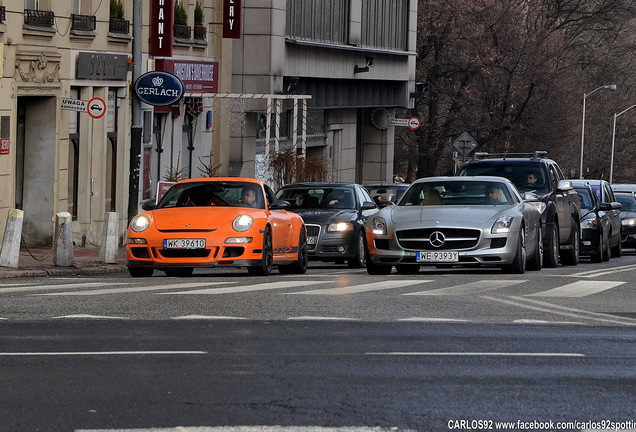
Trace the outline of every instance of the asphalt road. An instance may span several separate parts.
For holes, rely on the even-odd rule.
[[[629,254],[602,264],[589,263],[516,275],[480,270],[426,271],[416,275],[369,276],[362,270],[353,271],[344,266],[313,264],[306,276],[251,277],[239,270],[201,272],[186,280],[161,276],[142,281],[121,274],[87,278],[57,278],[4,281],[0,289],[0,431],[146,430],[183,431],[397,431],[505,430],[593,430],[593,426],[636,428],[635,278],[636,256]]]

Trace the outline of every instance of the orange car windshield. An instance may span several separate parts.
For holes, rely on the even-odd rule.
[[[261,186],[255,183],[244,182],[210,181],[196,182],[179,183],[170,188],[155,208],[192,207],[207,207],[212,206],[264,208],[263,192]]]

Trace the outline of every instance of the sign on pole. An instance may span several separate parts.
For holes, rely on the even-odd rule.
[[[100,98],[96,97],[88,102],[87,110],[89,115],[93,118],[97,119],[103,117],[106,112],[106,105],[104,100]]]
[[[411,130],[415,130],[419,128],[421,124],[421,123],[419,118],[414,116],[414,117],[409,118],[408,122],[408,126]]]
[[[462,161],[465,161],[466,156],[472,152],[477,146],[476,142],[467,132],[463,132],[461,136],[455,140],[452,145],[459,153],[461,155]]]

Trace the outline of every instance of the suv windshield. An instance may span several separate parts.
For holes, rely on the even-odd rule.
[[[548,192],[548,181],[545,171],[540,164],[523,161],[485,161],[477,163],[465,165],[459,174],[461,176],[497,176],[507,178],[518,188],[521,193],[530,191],[534,191],[539,193]]]

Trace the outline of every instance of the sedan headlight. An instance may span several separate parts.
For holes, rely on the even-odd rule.
[[[235,230],[241,232],[248,230],[252,227],[254,221],[253,217],[247,214],[243,214],[238,216],[233,220],[232,225]]]
[[[581,229],[596,229],[598,223],[596,219],[587,219],[589,220],[585,220],[581,221]]]
[[[345,222],[340,222],[336,223],[332,223],[328,225],[327,230],[329,232],[337,232],[352,231],[353,229],[353,224]]]
[[[130,223],[130,228],[135,232],[142,232],[146,230],[150,225],[150,218],[144,214],[140,215],[134,216]]]
[[[510,228],[512,224],[514,218],[511,216],[502,216],[497,219],[493,225],[491,232],[493,234],[507,233],[510,232]]]
[[[636,219],[632,218],[630,219],[626,219],[622,220],[622,225],[625,226],[636,226]]]
[[[370,219],[369,224],[370,228],[371,227],[373,234],[380,235],[386,235],[387,233],[387,225],[385,219],[379,216],[374,216]]]

